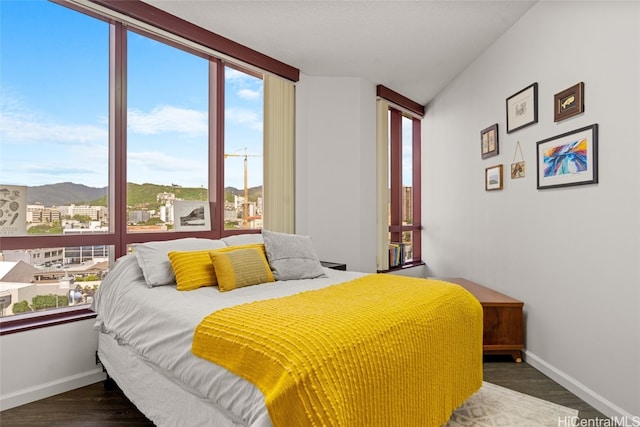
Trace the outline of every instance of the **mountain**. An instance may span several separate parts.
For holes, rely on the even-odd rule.
[[[63,183],[51,184],[39,186],[28,187],[27,196],[27,204],[41,203],[46,206],[59,206],[73,204],[87,204],[91,201],[103,197],[107,195],[108,187],[99,188],[90,187],[80,184],[68,182]]]
[[[88,204],[100,206],[105,206],[108,192],[108,187],[96,188],[68,182],[40,186],[28,187],[27,196],[27,204],[41,203],[46,206],[55,206]],[[157,204],[157,194],[162,192],[173,193],[179,198],[185,200],[204,200],[207,192],[202,188],[196,188],[162,185],[147,183],[142,184],[128,183],[128,203],[132,206],[144,207],[150,205]],[[253,201],[262,196],[262,186],[249,188],[249,199]],[[233,187],[225,187],[225,194],[234,194],[240,196],[244,196],[244,190]]]
[[[262,197],[262,186],[258,186],[254,187],[248,187],[248,197],[250,201],[255,201],[258,197]],[[234,187],[224,187],[225,194],[231,194],[239,196],[244,198],[244,189],[238,189]]]

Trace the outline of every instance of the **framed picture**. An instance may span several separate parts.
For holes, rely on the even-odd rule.
[[[174,201],[174,229],[177,231],[211,231],[211,224],[209,204],[207,201]]]
[[[584,83],[581,82],[554,95],[554,121],[557,122],[584,112]]]
[[[18,236],[27,234],[27,186],[16,186],[0,184],[0,236]]]
[[[498,134],[498,125],[497,123],[481,131],[481,151],[483,159],[490,157],[495,156],[499,154]]]
[[[485,191],[502,190],[503,186],[503,165],[495,165],[485,169]]]
[[[544,189],[598,183],[598,125],[594,124],[589,126],[572,131],[537,142],[537,189]]]
[[[520,143],[518,140],[514,151],[513,162],[511,165],[511,178],[514,179],[524,178],[526,170],[525,167],[526,166]],[[519,153],[520,161],[516,162]]]
[[[514,179],[524,178],[525,176],[526,171],[525,167],[525,163],[526,162],[522,161],[520,162],[512,163],[511,166],[511,178]]]
[[[534,83],[506,99],[507,121],[507,134],[538,122],[538,84]]]

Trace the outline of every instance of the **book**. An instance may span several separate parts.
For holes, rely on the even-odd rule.
[[[390,242],[389,245],[389,268],[393,268],[401,266],[404,264],[405,256],[405,244],[400,242]]]

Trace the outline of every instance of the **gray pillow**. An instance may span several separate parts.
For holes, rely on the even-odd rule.
[[[226,244],[220,240],[216,240],[200,238],[183,238],[181,239],[145,243],[139,244],[133,244],[134,253],[142,270],[148,286],[153,287],[172,284],[175,283],[175,276],[167,254],[172,251],[189,251],[226,248]]]
[[[267,257],[275,279],[278,280],[284,280],[307,279],[319,277],[326,277],[320,262],[312,245],[311,238],[307,236],[274,232],[262,229],[262,233]]]

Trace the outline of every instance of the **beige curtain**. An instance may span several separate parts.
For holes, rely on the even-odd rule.
[[[389,269],[389,258],[388,254],[389,242],[389,216],[388,212],[389,196],[388,169],[389,165],[388,154],[388,117],[389,103],[380,98],[377,102],[376,157],[377,161],[376,182],[377,214],[377,248],[376,257],[377,269],[380,271]]]
[[[295,233],[295,189],[294,185],[295,175],[295,142],[294,138],[295,124],[295,85],[291,82],[274,75],[266,74],[264,80],[264,151],[263,228],[273,231],[288,233]]]

